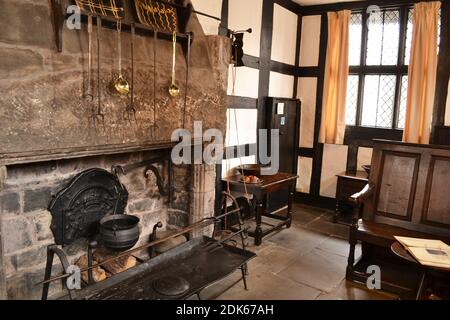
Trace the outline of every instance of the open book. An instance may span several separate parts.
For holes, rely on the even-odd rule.
[[[446,269],[450,269],[450,246],[439,240],[435,240],[414,238],[403,237],[395,236],[394,238],[401,244],[402,244],[409,253],[422,265]]]

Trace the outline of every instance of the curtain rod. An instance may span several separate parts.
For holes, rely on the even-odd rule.
[[[357,11],[361,11],[365,10],[370,6],[376,5],[382,9],[396,8],[408,6],[411,7],[416,3],[425,1],[424,0],[392,1],[381,0],[377,1],[358,1],[342,3],[338,3],[319,5],[307,6],[303,6],[299,13],[303,16],[314,15],[319,15],[331,11],[348,10]]]

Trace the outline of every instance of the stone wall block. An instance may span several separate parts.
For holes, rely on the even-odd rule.
[[[2,270],[5,276],[8,275],[13,275],[17,270],[17,264],[15,259],[15,255],[5,255],[3,258],[4,263],[3,264],[3,270]]]
[[[0,59],[0,79],[14,78],[18,78],[28,76],[28,75],[45,71],[43,63],[43,57],[38,53],[34,51],[28,49],[8,48],[0,48],[0,55],[3,59]]]
[[[57,170],[57,165],[56,161],[52,161],[44,163],[35,163],[31,164],[21,165],[12,166],[8,167],[8,174],[6,183],[8,187],[14,187],[19,186],[23,187],[24,184],[29,184],[42,183],[46,181],[51,181],[57,179],[60,175]]]
[[[189,219],[191,224],[201,220],[207,217],[211,217],[214,213],[215,199],[215,177],[215,167],[210,165],[195,165],[193,169],[192,190],[190,193],[191,198],[190,205],[190,212]],[[207,228],[203,230],[195,230],[190,234],[194,238],[210,233],[211,229]],[[214,188],[209,188],[210,184],[214,185]]]
[[[32,225],[36,234],[37,241],[53,240],[54,238],[53,234],[50,228],[52,217],[51,213],[47,211],[43,211],[33,215],[30,220],[31,220]]]
[[[8,43],[29,45],[52,49],[55,47],[54,40],[52,22],[50,14],[50,8],[48,4],[43,1],[22,1],[0,0],[0,23],[0,40]]]
[[[35,246],[30,249],[17,254],[11,256],[11,261],[13,266],[15,270],[20,271],[41,266],[39,267],[44,267],[46,260],[47,245],[43,245],[39,246]]]
[[[128,213],[130,214],[153,211],[155,209],[156,205],[159,201],[159,199],[155,198],[145,198],[128,204]]]
[[[215,190],[215,181],[216,177],[215,172],[215,166],[211,165],[195,165],[196,168],[201,167],[194,170],[192,179],[193,179],[190,190],[193,192],[209,192]]]
[[[26,220],[19,217],[11,219],[3,219],[2,224],[2,238],[3,244],[4,254],[13,253],[20,250],[24,249],[32,245],[33,241],[33,236],[31,232],[31,228]]]
[[[17,274],[17,275],[10,277],[6,279],[6,285],[7,295],[8,299],[24,299],[30,296],[29,295],[29,294],[25,277],[21,274]]]
[[[185,211],[189,207],[190,199],[190,194],[187,192],[177,192],[179,193],[175,193],[174,198],[173,205],[173,209]]]
[[[191,187],[191,181],[190,177],[191,173],[188,165],[180,165],[178,166],[173,166],[173,178],[174,186],[175,190],[180,192],[185,191],[189,191]]]
[[[189,225],[189,214],[183,211],[177,210],[169,210],[168,214],[167,223],[168,225],[173,226],[177,228],[184,228]]]
[[[135,170],[126,174],[125,176],[120,174],[119,173],[119,178],[121,182],[126,188],[130,194],[130,198],[133,194],[143,193],[142,192],[146,191],[146,180],[143,174],[143,169],[139,170]]]
[[[44,269],[42,269],[37,271],[24,273],[18,276],[14,276],[6,279],[7,287],[7,293],[9,299],[26,299],[37,300],[41,298],[42,290],[42,285],[34,285],[44,279]],[[56,281],[50,285],[49,297],[56,295],[61,294],[62,290],[62,286],[61,281]]]
[[[28,190],[25,190],[24,195],[24,213],[39,210],[43,210],[47,209],[49,205],[53,195],[53,191],[51,187],[45,186],[40,188]]]
[[[103,156],[97,156],[95,157],[88,157],[80,159],[75,159],[61,160],[57,162],[58,173],[65,176],[70,176],[74,177],[77,174],[85,170],[93,168],[105,168]],[[110,170],[110,167],[105,169]]]
[[[20,202],[20,197],[19,193],[15,192],[3,192],[5,193],[0,193],[0,216],[1,214],[10,213],[19,214],[21,209]]]

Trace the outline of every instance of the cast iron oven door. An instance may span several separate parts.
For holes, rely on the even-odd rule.
[[[54,235],[56,244],[61,245],[69,245],[81,237],[90,238],[98,233],[99,221],[106,215],[115,214],[123,214],[128,201],[128,193],[126,189],[120,182],[116,176],[103,169],[90,169],[79,174],[72,180],[68,186],[59,192],[51,202],[49,206],[49,210],[52,215],[52,220],[51,229]]]

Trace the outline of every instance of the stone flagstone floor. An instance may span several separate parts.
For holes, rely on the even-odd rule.
[[[382,292],[371,291],[361,285],[356,284],[345,281],[345,272],[349,247],[347,239],[348,235],[348,226],[332,223],[333,212],[327,210],[295,204],[294,209],[294,219],[292,227],[266,237],[260,247],[255,247],[251,237],[249,250],[256,253],[257,257],[249,263],[248,292],[243,287],[242,281],[238,283],[224,293],[221,293],[240,278],[240,272],[236,272],[231,276],[205,290],[201,295],[201,299],[238,300],[365,300],[396,299],[396,297]],[[360,254],[359,247],[356,254]]]

